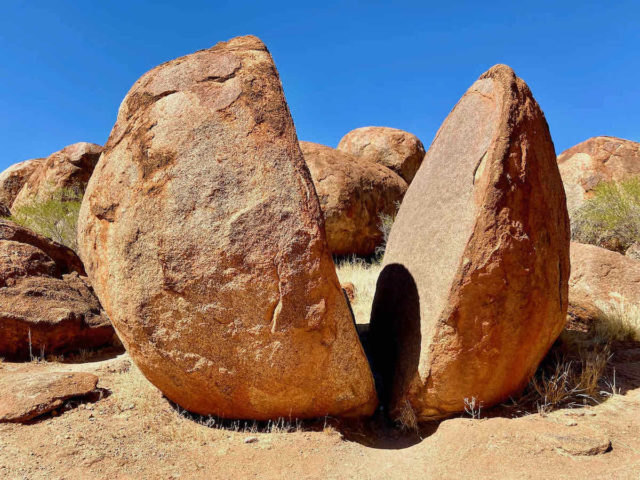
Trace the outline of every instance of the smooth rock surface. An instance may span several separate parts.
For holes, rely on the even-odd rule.
[[[14,422],[19,423],[26,422],[63,406],[65,401],[74,398],[83,397],[94,391],[98,382],[98,377],[89,373],[55,372],[35,373],[18,373],[4,372],[0,377],[0,423],[7,422]]]
[[[414,135],[405,131],[388,127],[362,127],[349,132],[340,140],[337,149],[344,152],[385,166],[401,176],[406,182],[410,184],[422,163],[425,155],[425,150],[421,141]]]
[[[93,143],[81,142],[70,145],[59,151],[52,154],[41,162],[26,180],[15,198],[11,207],[13,211],[21,206],[37,201],[45,201],[51,199],[60,189],[72,190],[80,194],[84,191],[102,151],[102,147]]]
[[[391,416],[400,419],[414,416],[418,421],[446,416],[463,410],[465,399],[482,402],[485,408],[520,393],[565,325],[569,274],[569,218],[553,145],[544,116],[525,83],[507,66],[497,65],[481,76],[464,95],[442,125],[406,195],[392,229],[374,299],[370,335],[372,360],[382,388],[381,401],[389,405]]]
[[[377,403],[371,372],[361,346],[326,243],[320,206],[305,164],[275,66],[269,52],[259,38],[243,36],[161,65],[142,76],[127,94],[103,154],[88,185],[79,219],[79,242],[81,254],[93,285],[131,356],[146,377],[170,399],[190,411],[224,417],[255,419],[370,415]]]
[[[619,181],[632,176],[640,175],[640,143],[614,137],[604,136],[591,138],[565,151],[558,156],[558,164],[566,192],[568,208],[571,213],[583,204],[584,200],[590,197],[596,185],[603,181]]]
[[[335,255],[372,255],[383,240],[383,234],[381,230],[381,215],[395,216],[407,188],[406,182],[391,170],[385,167],[353,156],[320,144],[302,141],[300,146],[311,174],[325,220],[326,234],[330,251]]]
[[[587,321],[597,318],[604,310],[624,308],[626,306],[640,306],[640,261],[600,247],[571,242],[571,276],[569,282],[569,314],[575,318]]]
[[[0,357],[25,360],[32,356],[56,354],[101,346],[112,342],[114,331],[98,300],[86,279],[80,259],[70,249],[6,220],[0,220]]]

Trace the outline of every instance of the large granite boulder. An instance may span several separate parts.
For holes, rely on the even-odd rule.
[[[337,149],[364,159],[386,166],[402,177],[409,185],[423,162],[425,151],[423,144],[415,135],[402,130],[386,127],[362,127],[349,132],[340,140]]]
[[[601,316],[603,312],[614,310],[623,310],[627,307],[640,306],[640,261],[600,247],[571,242],[571,276],[569,282],[569,314],[574,318],[588,323]]]
[[[28,359],[31,355],[35,356],[62,353],[98,347],[109,343],[113,340],[114,331],[96,296],[87,281],[82,264],[73,251],[48,239],[6,220],[0,220],[0,357],[20,359]]]
[[[407,188],[406,182],[391,170],[381,165],[369,162],[320,144],[308,142],[300,142],[300,147],[311,174],[325,220],[326,235],[330,251],[335,255],[371,255],[383,241],[383,234],[381,226],[381,215],[395,216]]]
[[[632,176],[640,176],[640,143],[609,136],[600,136],[591,138],[565,151],[558,156],[558,163],[567,197],[568,210],[572,212],[581,206],[587,198],[591,196],[596,185],[603,181],[620,181]]]
[[[102,147],[93,143],[81,142],[70,145],[59,151],[52,154],[41,162],[26,180],[14,200],[11,207],[13,211],[21,206],[37,201],[45,201],[53,198],[59,192],[74,192],[79,195],[84,191],[102,151]]]
[[[79,221],[79,247],[92,283],[129,353],[147,378],[172,400],[192,412],[235,418],[264,419],[283,417],[356,416],[372,414],[377,402],[371,373],[360,343],[327,246],[319,202],[303,159],[275,65],[265,45],[254,36],[237,38],[158,66],[141,77],[125,97],[106,147],[86,190]]]
[[[0,205],[2,209],[2,216],[6,216],[6,211],[11,209],[16,197],[28,179],[43,163],[45,159],[39,158],[24,161],[11,166],[0,174]]]
[[[466,398],[489,407],[521,391],[566,323],[570,235],[566,201],[546,120],[526,84],[506,65],[496,65],[480,77],[464,95],[442,125],[406,195],[392,228],[374,300],[370,333],[371,354],[381,385],[381,398],[393,417],[423,420],[442,417],[464,410]]]

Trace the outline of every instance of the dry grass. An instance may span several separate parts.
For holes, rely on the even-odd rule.
[[[595,302],[601,314],[594,320],[593,331],[594,337],[602,342],[622,341],[629,340],[640,341],[640,307],[626,302],[623,296],[616,293],[612,293],[610,302]]]
[[[376,288],[376,284],[381,268],[381,264],[376,261],[370,263],[362,259],[355,257],[342,259],[337,261],[336,266],[339,279],[341,283],[351,282],[355,288],[355,298],[351,305],[353,310],[357,324],[368,324],[370,320],[371,309]]]

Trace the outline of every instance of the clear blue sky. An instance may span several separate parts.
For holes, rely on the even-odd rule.
[[[444,118],[467,87],[484,71],[495,63],[507,63],[528,83],[547,116],[558,153],[592,135],[612,135],[640,141],[640,3],[636,1],[538,1],[338,2],[232,1],[0,0],[0,170],[23,159],[46,155],[78,140],[104,144],[112,127],[121,100],[136,79],[157,64],[242,34],[257,34],[269,47],[278,67],[300,139],[336,146],[343,134],[356,127],[370,125],[392,126],[416,133],[427,146]]]

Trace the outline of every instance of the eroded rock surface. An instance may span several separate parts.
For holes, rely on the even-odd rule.
[[[5,216],[7,210],[10,210],[16,197],[32,173],[43,164],[45,159],[30,159],[11,166],[0,174],[0,205],[3,210],[2,214]]]
[[[309,142],[300,142],[300,146],[310,171],[325,219],[326,233],[330,251],[336,255],[372,255],[383,240],[383,234],[381,226],[381,215],[394,216],[407,189],[407,183],[391,170],[383,166],[356,157],[326,146]]]
[[[31,356],[49,355],[92,348],[107,344],[113,339],[114,331],[96,296],[87,281],[81,261],[70,249],[6,220],[0,220],[0,357],[22,359],[27,359]]]
[[[374,299],[370,337],[374,369],[380,376],[383,402],[388,403],[392,417],[415,417],[420,420],[442,417],[464,409],[465,401],[474,398],[487,407],[518,393],[525,386],[566,322],[569,269],[569,224],[565,197],[546,120],[526,84],[507,66],[497,65],[481,76],[464,95],[442,125],[406,195],[392,229]]]
[[[372,414],[377,402],[370,370],[361,347],[325,239],[320,206],[298,144],[296,134],[272,58],[262,42],[252,36],[237,38],[158,66],[139,79],[124,99],[115,125],[87,189],[80,214],[79,235],[80,251],[92,283],[130,354],[147,378],[172,400],[192,412],[235,418],[263,419],[280,417],[355,416]]]
[[[363,127],[351,131],[344,136],[339,143],[337,149],[344,152],[385,166],[401,176],[409,185],[423,162],[425,151],[423,144],[415,135],[402,130],[386,127]]]

